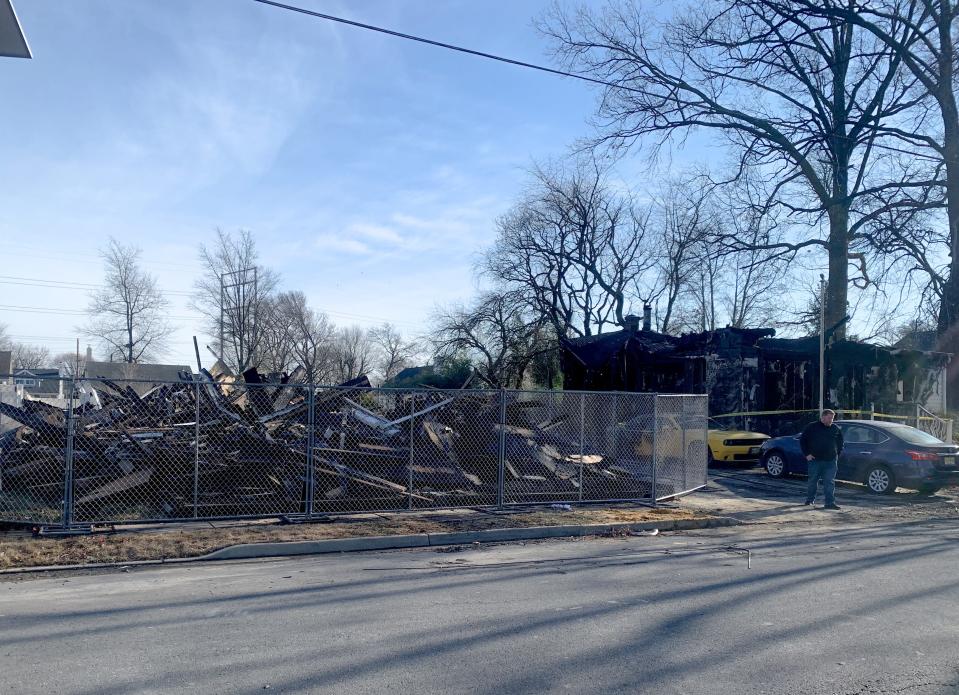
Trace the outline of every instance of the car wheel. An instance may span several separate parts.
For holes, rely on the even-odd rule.
[[[786,460],[784,454],[779,451],[772,451],[765,457],[764,466],[768,474],[774,478],[783,478],[786,474]]]
[[[895,490],[896,486],[895,476],[889,468],[883,465],[871,465],[865,472],[863,481],[868,489],[875,494],[888,494]]]

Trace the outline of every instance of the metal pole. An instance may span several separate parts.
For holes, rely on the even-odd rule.
[[[497,498],[496,505],[502,507],[504,503],[505,475],[505,463],[506,453],[505,449],[506,439],[506,392],[502,387],[499,391],[500,397],[500,413],[499,424],[500,430],[498,464]]]
[[[64,498],[63,525],[65,529],[72,527],[74,514],[74,501],[73,478],[75,426],[74,410],[75,380],[71,378],[66,423],[67,427],[65,463]]]
[[[193,514],[194,518],[198,518],[198,486],[199,464],[200,430],[200,383],[196,380],[195,387],[195,429],[194,458],[193,495]]]
[[[657,477],[658,445],[657,437],[658,429],[658,394],[653,394],[653,430],[652,453],[652,473],[651,477],[652,491],[651,493],[653,506],[657,505]]]
[[[583,466],[585,427],[585,393],[580,393],[580,419],[579,464],[579,501],[582,502],[584,497],[583,488]]]
[[[819,348],[819,412],[821,417],[824,407],[825,377],[825,320],[826,282],[824,277],[821,273],[820,278],[820,315]]]
[[[683,477],[683,491],[688,490],[687,479],[687,471],[690,464],[687,448],[687,409],[686,405],[687,401],[687,396],[680,396],[682,405],[682,416],[681,420],[682,426],[682,445]]]
[[[409,452],[408,475],[408,509],[413,510],[413,476],[414,454],[414,419],[413,415],[416,411],[415,406],[415,400],[416,392],[410,392],[410,407],[409,434]]]
[[[315,495],[314,446],[315,448],[315,392],[316,388],[315,384],[310,382],[307,400],[308,408],[307,442],[306,463],[306,515],[308,519],[312,518]]]

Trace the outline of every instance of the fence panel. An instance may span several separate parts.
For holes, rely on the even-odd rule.
[[[0,417],[5,429],[0,435],[0,520],[54,525],[63,524],[65,479],[68,438],[68,400],[60,399],[35,400],[14,396],[12,390],[0,403]],[[67,379],[59,383],[61,393],[69,393],[72,385]]]
[[[77,382],[75,407],[30,400],[1,408],[18,425],[0,436],[0,520],[63,524],[259,517],[583,501],[632,500],[647,503],[706,484],[705,397],[603,392],[375,389],[363,386],[318,387],[302,383],[254,382],[201,374],[166,383],[90,380]],[[70,439],[71,419],[77,425]]]
[[[708,400],[706,396],[690,395],[677,396],[669,395],[658,395],[657,402],[658,441],[662,443],[658,447],[659,458],[657,465],[657,499],[693,491],[707,485],[708,449],[707,429],[708,425]]]
[[[504,445],[503,476],[504,503],[568,502],[581,500],[583,469],[581,430],[582,424],[581,393],[554,391],[504,391],[505,406],[505,424],[502,429]]]
[[[583,499],[588,501],[627,500],[651,501],[655,473],[654,460],[656,444],[655,429],[655,395],[643,393],[587,393],[585,397],[585,418]]]

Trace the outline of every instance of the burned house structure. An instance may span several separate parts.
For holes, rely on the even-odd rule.
[[[641,327],[639,317],[628,316],[624,330],[564,341],[561,353],[565,389],[596,391],[628,391],[709,394],[710,415],[777,412],[796,417],[739,416],[735,423],[742,427],[757,427],[774,434],[788,432],[818,408],[819,372],[819,337],[776,338],[774,329],[727,328],[677,336],[666,335],[651,330],[648,314]],[[888,347],[849,340],[833,340],[825,353],[825,405],[838,409],[901,412],[918,404],[938,413],[946,412],[946,374],[951,355],[927,350]]]

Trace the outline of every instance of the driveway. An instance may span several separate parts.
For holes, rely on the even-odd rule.
[[[959,487],[944,488],[934,495],[925,495],[901,488],[889,495],[881,496],[868,492],[864,486],[855,483],[837,482],[837,502],[842,508],[840,512],[823,510],[821,488],[816,506],[808,507],[802,504],[805,497],[806,479],[802,477],[770,478],[761,467],[711,467],[709,485],[703,490],[675,502],[683,508],[734,517],[751,524],[776,524],[793,523],[818,526],[914,521],[937,519],[959,519]]]

